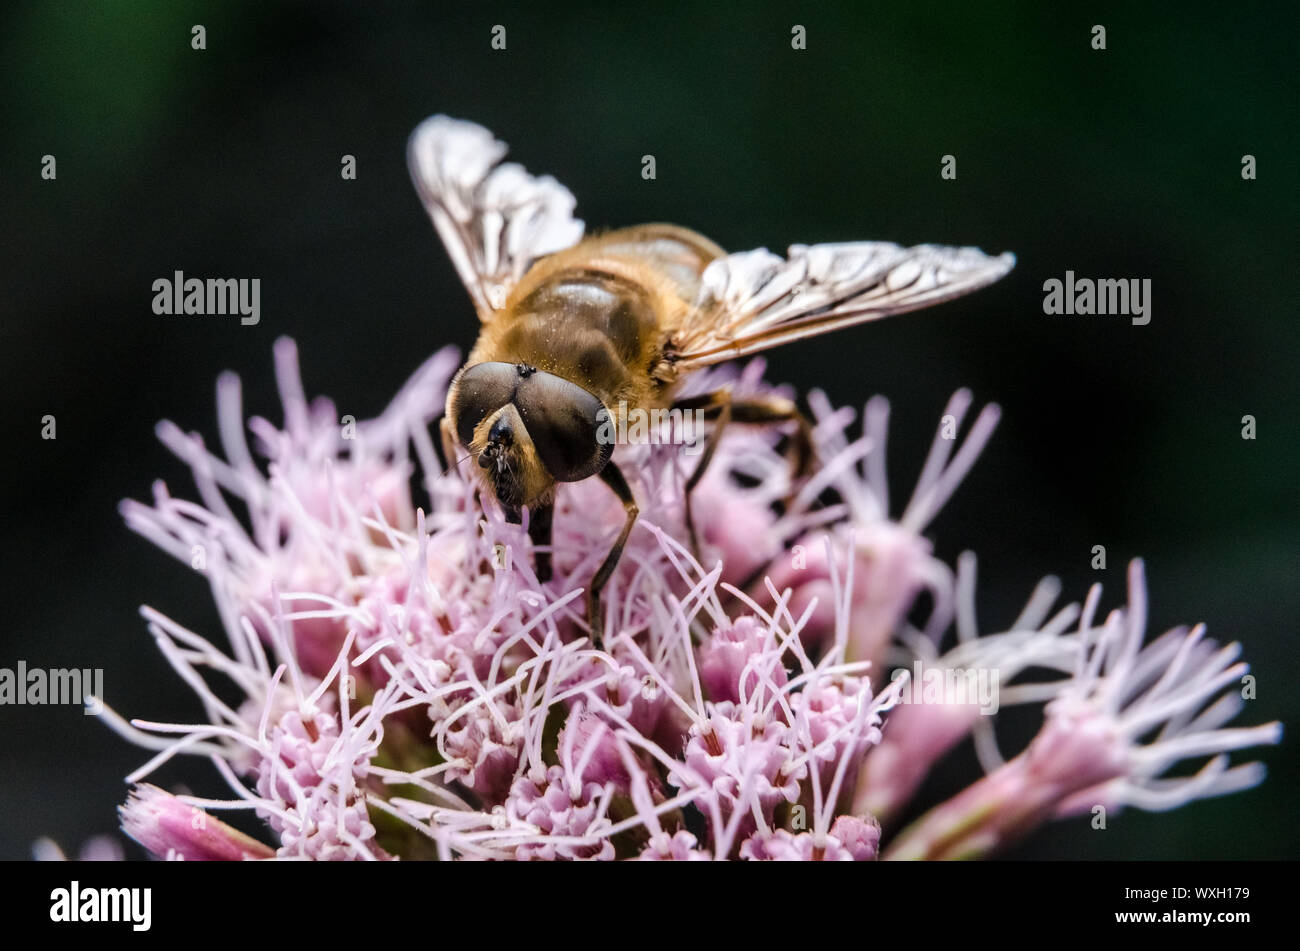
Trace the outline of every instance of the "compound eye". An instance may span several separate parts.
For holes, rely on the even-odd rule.
[[[608,461],[612,453],[614,440],[611,426],[602,426],[609,418],[609,413],[598,398],[572,382],[545,372],[535,372],[520,381],[514,401],[539,457],[551,476],[558,481],[569,482],[581,481],[600,471]]]
[[[470,367],[460,374],[450,409],[450,415],[458,437],[462,444],[468,447],[472,443],[475,429],[483,419],[510,401],[518,381],[518,373],[515,364],[500,362],[485,362]]]

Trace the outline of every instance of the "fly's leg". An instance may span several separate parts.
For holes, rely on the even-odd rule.
[[[798,425],[786,451],[796,485],[809,474],[815,457],[811,423],[793,401],[773,396],[764,396],[734,399],[729,390],[724,389],[677,401],[671,408],[703,412],[705,420],[714,421],[714,427],[703,455],[685,485],[685,513],[690,540],[697,560],[700,553],[691,500],[694,489],[703,477],[712,459],[718,441],[729,422],[756,425],[771,425],[794,421]],[[793,495],[793,489],[786,501],[788,505]]]
[[[528,533],[534,547],[534,562],[537,578],[540,583],[547,583],[552,578],[552,559],[550,550],[552,537],[553,505],[544,505],[531,510],[529,516]]]
[[[600,477],[620,499],[625,510],[626,520],[618,539],[593,577],[588,595],[587,618],[594,645],[600,648],[602,639],[600,600],[602,591],[619,561],[632,528],[639,514],[639,509],[624,476],[613,462],[609,462],[600,473]]]
[[[693,491],[704,476],[711,461],[721,436],[732,419],[733,405],[729,391],[720,390],[700,399],[712,399],[706,406],[684,406],[679,403],[674,405],[674,409],[698,409],[703,411],[706,419],[712,417],[714,427],[701,458],[686,483],[684,489],[685,515],[692,551],[698,561],[701,552],[693,512]]]

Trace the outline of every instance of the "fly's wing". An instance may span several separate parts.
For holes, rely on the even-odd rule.
[[[486,321],[503,305],[510,291],[538,258],[576,244],[583,237],[584,223],[573,216],[576,201],[570,191],[550,176],[534,177],[516,163],[500,163],[508,148],[486,129],[474,123],[438,115],[421,122],[408,142],[408,165],[417,190],[460,277],[472,297],[481,320]]]
[[[623,256],[651,264],[657,273],[664,278],[684,305],[690,305],[700,293],[702,274],[712,261],[725,256],[725,252],[711,240],[687,228],[665,223],[651,223],[610,231],[588,241],[588,247],[594,256]]]
[[[937,304],[963,295],[998,280],[1014,266],[1014,254],[988,255],[978,249],[923,245],[907,248],[884,241],[791,246],[785,259],[765,249],[726,255],[715,260],[704,270],[692,317],[672,336],[669,353],[676,367],[683,372],[868,321]]]

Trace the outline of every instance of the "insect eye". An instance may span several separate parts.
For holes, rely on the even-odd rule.
[[[483,419],[510,401],[519,377],[515,364],[500,362],[485,362],[469,367],[459,377],[450,410],[450,416],[458,437],[464,446],[472,444],[475,429]]]
[[[520,382],[514,401],[539,457],[551,476],[558,481],[571,482],[580,481],[600,471],[608,461],[613,449],[613,438],[602,439],[601,426],[610,416],[599,399],[586,390],[562,378],[543,372],[536,372]]]

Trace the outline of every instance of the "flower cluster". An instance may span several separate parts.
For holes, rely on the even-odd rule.
[[[1225,728],[1242,705],[1237,646],[1218,648],[1199,629],[1176,629],[1144,645],[1146,600],[1140,563],[1131,567],[1127,605],[1098,620],[1099,591],[1053,612],[1057,585],[1044,581],[1009,631],[979,636],[975,626],[973,557],[954,571],[934,557],[923,532],[973,464],[997,422],[997,407],[984,407],[959,441],[955,436],[972,405],[968,392],[953,396],[909,504],[892,520],[885,478],[886,402],[873,399],[854,438],[854,414],[812,394],[818,464],[807,481],[793,482],[778,430],[733,425],[724,434],[692,502],[701,551],[693,551],[685,520],[684,485],[695,462],[665,445],[620,445],[614,457],[631,482],[642,513],[604,595],[603,637],[586,630],[584,591],[623,523],[622,505],[598,480],[561,486],[554,519],[551,580],[539,582],[527,525],[511,524],[459,464],[442,465],[430,436],[458,358],[443,350],[421,367],[379,418],[359,423],[303,393],[294,345],[282,339],[274,351],[285,422],[244,421],[238,379],[228,374],[217,385],[221,455],[168,422],[158,435],[192,471],[199,502],[181,499],[157,482],[151,503],[124,502],[126,524],[207,578],[224,627],[217,637],[194,632],[150,607],[142,612],[164,658],[196,692],[204,714],[195,724],[126,720],[106,706],[102,716],[117,732],[154,751],[121,811],[123,830],[157,856],[190,858],[441,859],[854,860],[985,855],[1047,820],[1102,808],[1161,808],[1254,785],[1262,768],[1227,764],[1230,751],[1278,740],[1281,727]],[[941,691],[933,698],[890,670],[914,662],[954,674],[995,671],[1000,704],[1043,704],[1043,730],[1021,753],[1004,760],[987,709]],[[901,831],[893,824],[935,762],[965,737],[973,737],[988,775]],[[171,794],[143,780],[178,754],[208,757],[231,791],[225,800]],[[739,394],[767,391],[757,361],[742,370],[713,370],[691,381],[695,392],[726,385]],[[265,822],[266,843],[251,839],[213,815],[247,809]],[[1209,760],[1197,774],[1169,779],[1168,770],[1192,756]],[[234,684],[243,700],[228,703],[210,686],[216,677]],[[942,648],[955,620],[956,645]]]

